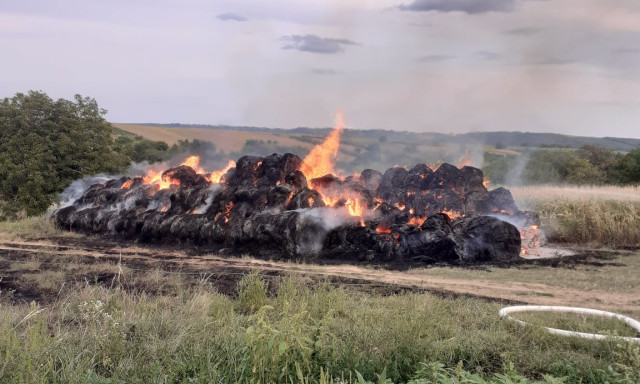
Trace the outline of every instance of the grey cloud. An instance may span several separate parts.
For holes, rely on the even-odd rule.
[[[224,13],[218,15],[217,18],[223,21],[233,21],[242,22],[247,20],[247,18],[239,14],[233,13]]]
[[[415,0],[407,5],[400,5],[398,8],[405,11],[415,11],[454,12],[458,11],[470,14],[478,14],[490,12],[508,12],[513,10],[515,6],[516,0]]]
[[[487,51],[476,51],[474,55],[482,59],[487,60],[498,60],[503,58],[503,55],[495,52]]]
[[[542,29],[544,28],[529,27],[526,27],[522,28],[518,28],[505,31],[504,32],[505,34],[521,36],[528,36],[536,34],[544,30]]]
[[[440,62],[450,60],[455,58],[455,56],[451,55],[439,55],[435,54],[433,55],[428,55],[421,57],[416,61],[421,62]]]
[[[343,72],[337,70],[320,68],[315,68],[311,69],[311,71],[313,74],[322,75],[335,75],[340,74]]]
[[[338,53],[344,51],[344,45],[358,45],[355,42],[345,39],[326,38],[310,34],[305,35],[297,35],[283,36],[279,39],[288,43],[281,48],[286,49],[293,49],[305,52],[328,54]]]

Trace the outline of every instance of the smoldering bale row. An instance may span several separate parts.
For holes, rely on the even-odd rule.
[[[206,176],[185,165],[165,170],[163,180],[172,180],[172,186],[163,189],[157,184],[146,185],[142,177],[98,180],[67,206],[54,212],[53,217],[61,227],[85,233],[109,234],[150,243],[190,243],[234,250],[272,258],[325,258],[383,262],[404,261],[425,261],[469,262],[495,260],[507,261],[518,257],[521,243],[520,234],[516,226],[495,217],[498,213],[511,222],[524,226],[538,223],[537,214],[518,211],[509,191],[500,187],[490,191],[485,188],[481,170],[467,166],[460,169],[449,164],[442,164],[435,172],[422,163],[409,170],[397,167],[382,173],[369,169],[343,180],[330,175],[308,181],[300,170],[302,160],[293,154],[273,155],[266,157],[244,156],[223,177],[219,184],[212,184]],[[348,215],[345,205],[350,203],[350,198],[367,208],[361,217]],[[333,199],[333,207],[327,207],[322,197]]]

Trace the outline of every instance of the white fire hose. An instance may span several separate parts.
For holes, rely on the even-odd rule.
[[[560,306],[551,306],[526,305],[522,306],[513,306],[502,308],[499,312],[499,316],[509,320],[514,321],[522,325],[527,325],[530,323],[508,316],[512,313],[536,311],[537,312],[561,312],[576,313],[609,318],[615,318],[624,322],[640,333],[640,322],[631,318],[615,313],[595,309]],[[640,343],[640,337],[634,337],[612,336],[607,335],[572,331],[546,327],[542,327],[553,334],[568,336],[573,336],[591,339],[606,339],[612,337],[616,339]]]

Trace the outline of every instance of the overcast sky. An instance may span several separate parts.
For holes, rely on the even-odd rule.
[[[322,127],[331,125],[337,108],[343,108],[348,127],[455,133],[472,131],[503,130],[554,132],[579,135],[640,137],[640,0],[363,0],[215,1],[193,0],[0,0],[0,97],[10,97],[19,92],[41,90],[56,98],[70,98],[77,93],[96,98],[111,122],[166,122],[244,125],[291,128],[299,126]]]

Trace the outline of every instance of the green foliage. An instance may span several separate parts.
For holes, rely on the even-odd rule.
[[[623,184],[640,184],[640,147],[627,153],[623,156],[619,158],[615,165],[614,170],[619,179],[619,182]]]
[[[520,156],[485,152],[484,157],[483,171],[486,177],[496,184],[511,183],[515,181],[507,178],[514,173],[521,173],[521,182],[526,185],[547,184],[601,185],[606,184],[629,184],[640,183],[640,147],[625,154],[619,154],[609,149],[589,144],[585,144],[578,150],[570,149],[546,148],[524,153]],[[521,172],[518,168],[521,157],[529,158]]]
[[[58,194],[73,180],[102,172],[119,172],[129,163],[129,159],[116,151],[112,135],[111,126],[103,117],[106,111],[99,108],[95,100],[76,95],[73,101],[61,99],[55,101],[42,92],[32,92],[25,94],[19,93],[11,98],[6,98],[0,101],[0,199],[5,201],[0,216],[12,216],[22,210],[28,215],[34,215],[45,211],[50,204],[56,200]]]
[[[239,312],[246,313],[252,313],[257,311],[268,303],[267,294],[267,284],[259,275],[255,270],[241,279],[237,286],[238,298],[236,308]]]
[[[118,136],[115,141],[116,150],[134,162],[140,162],[145,161],[152,163],[164,161],[169,158],[169,146],[164,141],[153,141],[145,139],[139,136],[129,137],[131,136]]]

